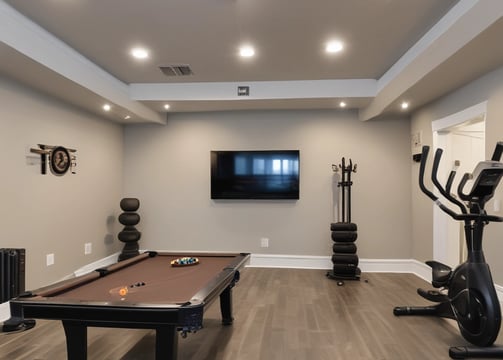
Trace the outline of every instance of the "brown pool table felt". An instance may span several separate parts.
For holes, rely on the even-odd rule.
[[[55,301],[59,300],[85,302],[121,301],[129,303],[143,303],[182,304],[191,300],[195,294],[209,282],[233,260],[231,256],[210,256],[206,257],[198,255],[200,263],[194,266],[176,267],[171,267],[171,261],[180,257],[180,255],[159,255],[152,257],[148,257],[131,265],[85,284],[49,297]],[[119,290],[124,287],[128,289],[127,295],[123,296],[119,294]],[[145,284],[137,286],[137,284]]]

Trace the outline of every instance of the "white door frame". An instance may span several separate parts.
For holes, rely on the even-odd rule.
[[[454,126],[459,125],[471,120],[482,116],[485,122],[485,115],[487,111],[487,101],[485,101],[448,116],[434,121],[432,121],[433,143],[433,148],[446,148],[449,144],[446,143],[446,137],[439,134]],[[441,262],[448,263],[448,245],[446,240],[448,235],[448,222],[450,218],[440,209],[433,203],[433,258]]]

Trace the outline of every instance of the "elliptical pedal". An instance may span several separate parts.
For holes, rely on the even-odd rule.
[[[432,268],[432,285],[436,288],[446,287],[449,283],[452,273],[452,268],[442,263],[432,260],[425,263]]]
[[[440,303],[449,301],[449,297],[445,294],[442,293],[437,290],[425,290],[421,288],[419,288],[418,290],[417,288],[417,293],[424,298],[430,301]]]

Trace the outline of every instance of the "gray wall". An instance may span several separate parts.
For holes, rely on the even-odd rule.
[[[496,142],[503,141],[503,68],[500,68],[476,80],[462,88],[443,98],[436,101],[420,110],[411,118],[411,132],[423,131],[423,144],[432,146],[432,137],[431,122],[463,110],[484,101],[488,101],[486,119],[486,158],[490,158]],[[417,182],[418,164],[412,166],[412,216],[413,220],[412,227],[412,241],[413,257],[421,261],[431,259],[433,255],[432,235],[433,223],[432,204],[418,189]],[[499,284],[503,283],[503,264],[500,260],[503,249],[502,235],[503,223],[491,223],[486,229],[484,240],[484,246],[487,260],[490,264],[495,282]],[[501,186],[494,199],[503,200],[503,190]],[[493,211],[492,201],[486,207],[489,213]]]
[[[120,246],[114,236],[117,227],[115,221],[120,210],[118,205],[122,194],[122,127],[80,111],[0,77],[0,162],[2,166],[0,193],[0,218],[1,228],[0,247],[21,247],[27,249],[27,288],[34,288],[51,283],[66,276],[79,267],[106,256],[118,250]],[[77,149],[77,174],[58,177],[51,174],[41,175],[39,157],[29,153],[30,147],[37,147],[38,143],[64,146]],[[55,253],[55,265],[47,267],[45,256],[49,253]],[[84,245],[87,241],[92,243],[94,252],[84,257]]]
[[[179,250],[215,250],[294,255],[331,255],[331,245],[329,225],[333,220],[333,175],[331,163],[340,163],[341,157],[352,158],[358,166],[353,188],[353,221],[359,225],[358,251],[361,258],[411,258],[410,230],[411,226],[410,165],[409,120],[401,119],[361,122],[354,111],[272,111],[170,114],[167,126],[146,125],[128,126],[125,130],[124,186],[126,195],[139,197],[142,204],[140,208],[142,237],[141,248]],[[299,201],[211,201],[210,196],[210,150],[230,150],[235,149],[299,149],[301,153],[301,192]],[[270,248],[260,248],[261,237],[270,238]]]
[[[410,189],[409,122],[405,119],[360,122],[353,111],[276,111],[221,113],[171,114],[167,126],[143,125],[123,127],[74,108],[4,78],[0,78],[0,128],[2,176],[0,217],[2,221],[1,247],[23,247],[27,249],[27,288],[35,288],[57,281],[80,267],[118,251],[123,246],[115,238],[121,227],[115,220],[120,213],[118,203],[123,196],[138,196],[141,200],[141,248],[246,251],[257,253],[328,256],[331,252],[329,225],[333,220],[333,197],[334,179],[330,164],[340,162],[341,157],[352,158],[358,165],[358,171],[354,176],[353,199],[353,220],[359,224],[359,255],[363,258],[407,258],[411,257],[410,234]],[[209,152],[213,149],[301,149],[301,197],[299,201],[211,201],[209,197]],[[60,177],[40,174],[39,158],[28,151],[39,143],[61,145],[77,149],[77,174]],[[55,265],[47,267],[45,256],[50,253],[55,253]],[[85,242],[92,242],[93,254],[84,256]],[[262,236],[270,239],[270,248],[259,248]]]
[[[120,212],[118,204],[122,196],[138,196],[141,200],[141,248],[179,250],[216,250],[295,255],[329,255],[331,251],[329,223],[333,221],[333,197],[334,179],[330,164],[340,162],[341,157],[352,158],[358,165],[358,171],[354,176],[353,199],[353,220],[359,224],[358,252],[361,258],[391,259],[412,257],[421,261],[432,258],[432,204],[417,188],[417,165],[410,161],[410,133],[423,131],[423,143],[431,145],[431,122],[483,101],[489,101],[486,125],[486,155],[490,155],[495,142],[503,139],[503,68],[487,75],[418,111],[409,122],[406,118],[361,122],[352,111],[268,111],[213,113],[171,114],[167,126],[150,125],[120,126],[62,103],[0,77],[0,128],[2,175],[0,191],[2,235],[0,247],[25,247],[27,251],[27,287],[32,288],[47,284],[66,276],[79,267],[118,251],[123,246],[115,238],[121,227],[115,220]],[[209,194],[209,152],[216,149],[301,149],[301,199],[296,201],[211,201]],[[77,174],[60,177],[40,174],[39,165],[28,151],[38,143],[59,144],[76,148],[78,160]],[[491,224],[486,231],[485,248],[496,283],[503,283],[503,264],[498,260],[503,248],[501,240],[502,224]],[[56,255],[56,264],[47,268],[45,262],[48,252]],[[85,242],[93,243],[93,255],[84,256],[83,250]],[[261,237],[270,238],[270,248],[260,248]],[[503,189],[495,197],[503,200]]]

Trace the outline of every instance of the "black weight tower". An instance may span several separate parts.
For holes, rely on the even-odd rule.
[[[121,224],[125,226],[123,230],[118,234],[118,238],[120,241],[126,243],[118,259],[120,261],[126,260],[139,254],[139,246],[138,242],[141,237],[141,232],[138,231],[135,226],[140,222],[140,215],[135,212],[139,209],[140,203],[137,198],[123,198],[120,203],[120,207],[124,212],[120,214],[118,219]]]
[[[334,172],[341,172],[341,179],[336,186],[341,189],[341,199],[339,209],[340,222],[331,223],[331,237],[333,241],[333,253],[332,257],[333,269],[327,272],[327,277],[339,280],[360,280],[361,271],[358,267],[359,259],[357,254],[357,247],[355,243],[357,236],[357,225],[351,222],[351,188],[352,184],[351,177],[351,173],[356,172],[356,164],[353,165],[352,160],[349,158],[349,164],[346,165],[344,156],[340,165],[331,165]]]

